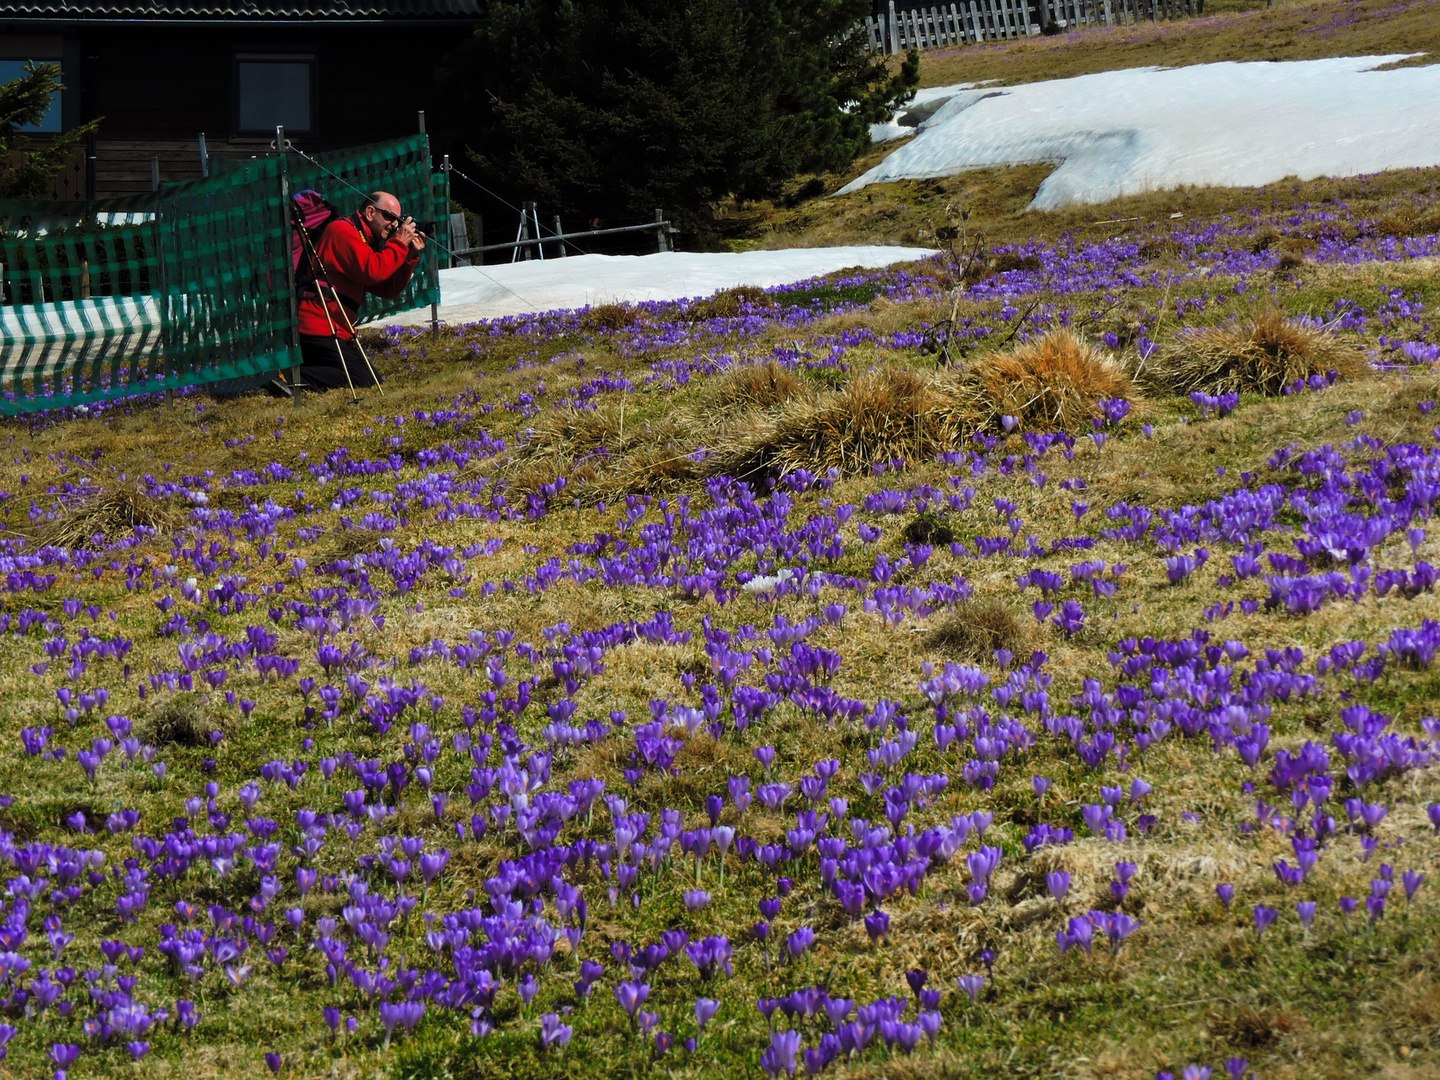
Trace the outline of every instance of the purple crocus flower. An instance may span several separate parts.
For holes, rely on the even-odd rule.
[[[1262,904],[1255,904],[1253,911],[1253,917],[1258,936],[1263,934],[1266,929],[1275,922],[1278,917],[1278,909]]]
[[[568,1044],[573,1034],[573,1026],[562,1023],[559,1015],[555,1013],[545,1013],[540,1019],[539,1039],[542,1050],[547,1050],[553,1047],[563,1047]]]
[[[865,928],[872,942],[876,942],[888,936],[889,916],[884,910],[877,910],[864,917]]]
[[[1424,872],[1408,870],[1402,874],[1402,882],[1407,901],[1411,901],[1415,893],[1425,880],[1426,876]]]
[[[643,983],[639,983],[627,980],[619,983],[615,986],[613,991],[617,1001],[629,1017],[634,1021],[638,1010],[648,997],[650,990],[650,985]]]
[[[1069,889],[1071,881],[1071,875],[1065,871],[1053,871],[1048,873],[1046,879],[1047,889],[1052,898],[1058,903],[1063,903]]]
[[[52,1061],[59,1070],[68,1070],[79,1058],[81,1050],[80,1045],[55,1043],[50,1046],[49,1055]]]
[[[1228,910],[1232,906],[1234,895],[1234,885],[1227,883],[1223,883],[1216,886],[1216,893],[1222,904]]]
[[[694,1012],[697,1026],[697,1030],[702,1030],[719,1011],[720,1004],[718,1000],[702,997],[696,999],[694,1003]]]
[[[977,1002],[978,996],[985,986],[985,978],[980,975],[972,974],[960,977],[956,981],[958,986],[969,998],[972,1004]]]
[[[783,1072],[793,1076],[796,1066],[795,1057],[800,1048],[801,1042],[801,1033],[793,1030],[777,1031],[772,1034],[770,1045],[761,1056],[760,1064],[765,1073],[774,1080]]]

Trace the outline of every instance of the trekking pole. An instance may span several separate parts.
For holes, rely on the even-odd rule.
[[[351,396],[351,403],[358,405],[359,401],[338,336],[338,332],[324,295],[321,273],[322,269],[316,253],[304,228],[303,223],[299,223],[298,228],[314,278],[320,306],[325,313],[327,322],[330,328],[332,339],[336,344],[337,354],[345,373]],[[331,292],[343,315],[344,308],[339,299],[338,294],[332,286]]]
[[[346,310],[333,286],[331,286],[332,293],[335,297],[346,327],[352,335],[351,339],[355,344],[363,359],[380,396],[384,398],[384,392],[379,378],[369,360],[368,356],[361,343],[357,332]]]

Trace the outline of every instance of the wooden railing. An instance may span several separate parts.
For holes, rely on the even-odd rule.
[[[893,53],[949,47],[964,44],[1013,39],[1041,34],[1049,27],[1052,31],[1082,27],[1132,25],[1144,21],[1192,17],[1203,13],[1204,0],[965,0],[921,8],[897,10],[892,0],[887,14],[866,18],[865,27],[870,50]]]

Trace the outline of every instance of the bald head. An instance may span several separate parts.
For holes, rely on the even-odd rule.
[[[367,241],[370,245],[378,250],[396,231],[402,219],[401,206],[398,200],[393,194],[382,191],[371,192],[361,207],[358,216]]]
[[[368,194],[367,205],[379,206],[389,212],[398,216],[401,208],[398,199],[392,194],[382,191],[375,191]]]

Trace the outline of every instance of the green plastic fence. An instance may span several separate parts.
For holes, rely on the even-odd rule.
[[[223,381],[252,379],[299,364],[288,266],[290,233],[286,193],[314,187],[343,210],[357,206],[362,193],[379,188],[396,193],[407,213],[421,220],[433,220],[445,177],[431,178],[427,138],[421,136],[308,158],[296,152],[221,164],[208,179],[165,186],[155,194],[130,199],[64,203],[0,200],[0,415],[35,411]],[[439,301],[436,260],[424,259],[406,291],[392,302],[369,298],[363,314],[367,320]]]

